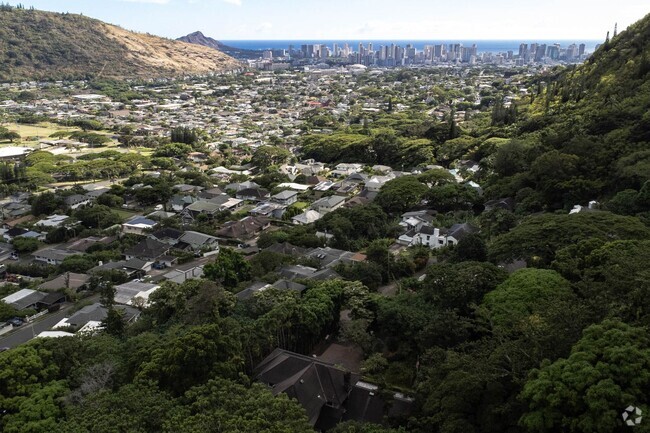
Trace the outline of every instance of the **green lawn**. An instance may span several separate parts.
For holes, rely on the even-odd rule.
[[[120,215],[124,221],[134,216],[139,214],[139,212],[132,211],[123,209],[113,208],[112,209],[112,210]]]
[[[0,126],[6,127],[9,131],[16,132],[21,135],[21,140],[16,141],[11,145],[19,145],[34,144],[38,143],[38,140],[47,138],[56,131],[74,131],[79,129],[77,128],[65,127],[57,124],[47,123],[42,123],[35,125],[31,125],[12,123],[10,124],[5,124]]]

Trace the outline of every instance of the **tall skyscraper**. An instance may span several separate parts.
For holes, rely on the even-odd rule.
[[[587,46],[583,43],[579,45],[579,56],[583,56],[585,53],[586,47]]]
[[[521,43],[519,47],[519,57],[522,58],[527,54],[528,50],[528,44],[524,43]]]

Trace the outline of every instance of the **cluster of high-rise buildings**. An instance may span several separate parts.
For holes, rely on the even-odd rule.
[[[586,47],[584,43],[579,45],[575,44],[571,44],[567,48],[563,48],[558,44],[549,45],[545,44],[539,44],[535,43],[531,44],[522,43],[519,48],[518,59],[523,63],[538,62],[542,62],[547,59],[558,61],[563,60],[571,62],[583,59],[586,54]]]
[[[478,62],[484,63],[525,65],[533,63],[543,63],[564,61],[569,62],[577,62],[585,59],[587,54],[585,44],[572,44],[565,48],[557,44],[550,45],[534,43],[530,44],[522,43],[518,52],[511,50],[499,53],[479,52],[476,44],[467,47],[460,43],[424,45],[422,50],[411,44],[401,46],[393,43],[375,46],[372,42],[367,44],[359,43],[357,47],[346,43],[334,43],[329,46],[325,44],[303,44],[299,46],[289,45],[288,50],[276,51],[265,51],[262,58],[267,61],[279,60],[306,63],[315,63],[336,60],[341,63],[354,63],[369,66],[389,67],[443,63],[459,63],[474,64]]]

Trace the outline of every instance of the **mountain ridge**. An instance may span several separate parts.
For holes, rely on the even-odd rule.
[[[9,81],[31,79],[112,78],[168,78],[185,75],[198,75],[223,72],[240,68],[239,62],[227,55],[205,47],[143,33],[131,32],[120,27],[80,15],[3,7],[0,11],[0,81]]]
[[[196,31],[176,39],[178,41],[202,46],[214,49],[236,58],[245,59],[255,59],[261,57],[263,51],[259,50],[253,50],[245,49],[229,46],[213,38],[206,36],[200,31]]]

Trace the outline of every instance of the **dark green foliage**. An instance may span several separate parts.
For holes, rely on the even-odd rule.
[[[322,232],[326,231],[335,237],[331,242],[332,246],[343,249],[350,250],[357,250],[362,248],[369,242],[376,239],[388,237],[394,233],[394,227],[390,222],[385,212],[378,206],[374,204],[359,206],[348,208],[341,208],[327,214],[322,218],[316,222],[317,229]]]
[[[59,208],[63,205],[63,199],[58,195],[51,192],[45,192],[41,194],[34,195],[30,202],[32,209],[32,213],[37,216],[42,215],[49,215],[55,212]]]
[[[158,146],[154,152],[153,157],[167,157],[186,158],[189,153],[192,152],[192,148],[190,145],[181,143],[171,143],[160,146]]]
[[[13,317],[17,316],[18,313],[17,310],[10,305],[6,304],[4,301],[0,301],[0,321],[5,321]]]
[[[611,320],[587,328],[579,342],[574,346],[569,357],[552,362],[544,362],[538,370],[533,370],[521,396],[529,406],[520,422],[530,432],[551,432],[562,431],[603,433],[623,430],[622,411],[630,405],[640,407],[644,412],[648,406],[647,388],[650,384],[650,342],[646,329]]]
[[[389,181],[382,187],[375,201],[375,203],[384,209],[387,213],[398,214],[404,213],[420,203],[427,193],[429,189],[426,185],[419,181],[417,177],[411,176],[404,176]]]
[[[468,234],[460,240],[453,250],[452,255],[452,261],[460,262],[463,261],[474,261],[483,262],[487,260],[487,248],[485,243],[479,234]]]
[[[33,238],[27,238],[19,237],[12,240],[12,244],[17,252],[22,254],[26,253],[30,253],[36,251],[39,247],[39,241]]]
[[[555,252],[561,248],[587,238],[597,238],[605,240],[618,239],[650,239],[650,230],[637,219],[615,215],[607,212],[587,212],[570,215],[549,214],[527,217],[516,227],[508,233],[499,236],[492,241],[489,246],[489,255],[491,259],[498,262],[525,259],[529,264],[537,266],[548,266],[555,257]]]
[[[122,219],[120,215],[106,206],[102,205],[81,207],[74,212],[74,215],[82,224],[88,228],[106,228],[122,222]]]
[[[189,145],[195,144],[199,139],[199,134],[197,130],[192,128],[184,127],[178,127],[171,130],[171,141],[174,143],[181,143]]]
[[[244,259],[243,255],[229,248],[222,248],[215,262],[207,264],[204,268],[204,273],[206,278],[216,281],[222,284],[227,288],[232,289],[238,286],[238,284],[244,281],[250,280],[251,276],[251,265]]]

